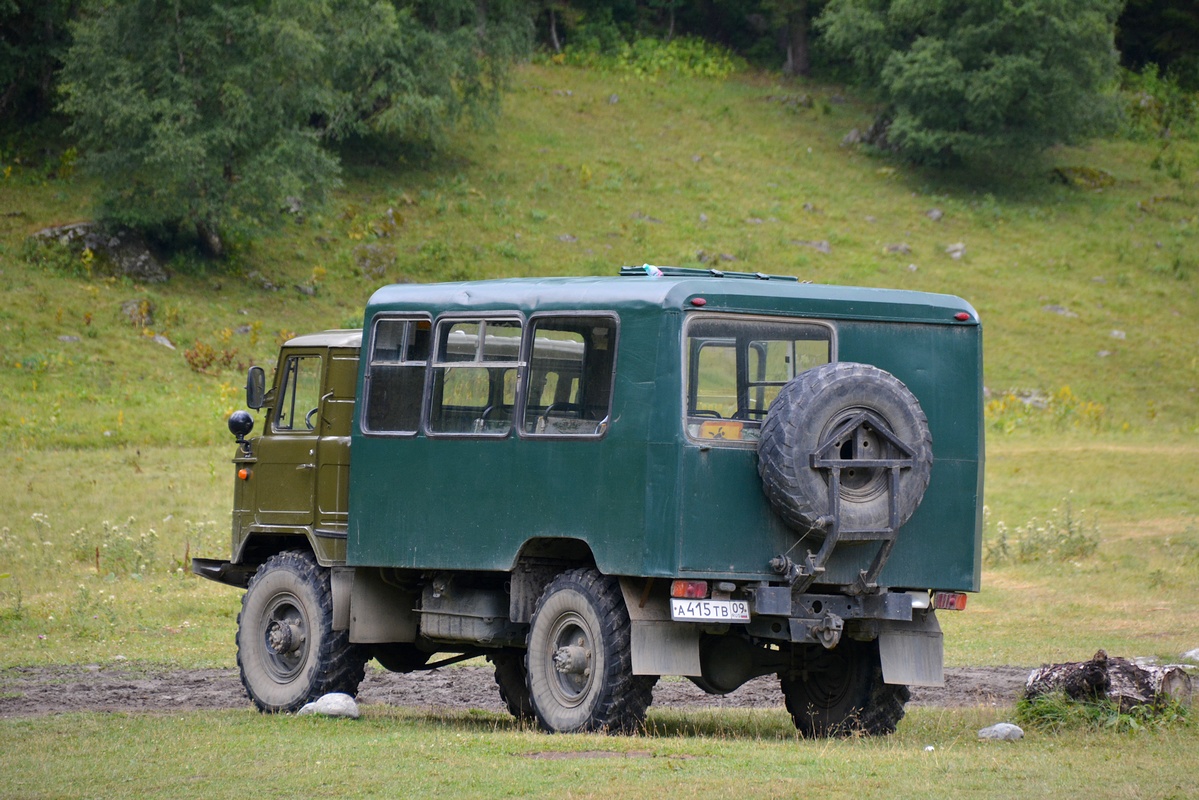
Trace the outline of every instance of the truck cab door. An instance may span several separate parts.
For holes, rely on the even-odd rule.
[[[270,416],[269,430],[258,440],[256,448],[257,462],[256,524],[266,528],[278,526],[296,527],[313,525],[318,461],[320,409],[325,361],[323,353],[290,353],[280,365],[281,376],[277,383],[279,389],[276,404]]]

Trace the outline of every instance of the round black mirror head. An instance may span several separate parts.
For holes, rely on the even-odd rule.
[[[228,420],[228,425],[229,429],[235,436],[238,443],[244,442],[244,437],[251,432],[254,426],[254,421],[249,412],[243,410],[239,410],[232,413]]]

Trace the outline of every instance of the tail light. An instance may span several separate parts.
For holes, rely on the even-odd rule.
[[[967,599],[967,594],[960,592],[945,592],[939,591],[934,593],[933,604],[936,609],[943,610],[947,610],[960,611],[966,609]]]
[[[675,598],[698,599],[702,599],[708,597],[708,581],[679,580],[673,580],[671,587],[671,596]]]

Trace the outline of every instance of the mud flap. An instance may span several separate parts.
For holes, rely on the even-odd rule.
[[[911,621],[880,621],[879,649],[884,682],[888,684],[901,684],[911,686],[932,686],[939,687],[944,685],[943,653],[943,635],[934,611],[921,612],[916,610]]]
[[[700,626],[694,623],[679,623],[671,620],[667,596],[644,594],[644,579],[621,578],[620,583],[631,622],[631,648],[633,675],[662,675],[701,676],[699,652]]]

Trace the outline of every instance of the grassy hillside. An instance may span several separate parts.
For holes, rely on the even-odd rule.
[[[899,287],[963,295],[979,309],[986,333],[986,381],[990,389],[988,494],[994,541],[1000,521],[1015,537],[1062,516],[1065,501],[1096,525],[1097,553],[989,563],[975,611],[946,624],[951,663],[1031,663],[1102,647],[1122,654],[1173,653],[1199,646],[1190,593],[1199,574],[1199,469],[1199,300],[1199,174],[1151,170],[1158,144],[1117,141],[1050,153],[1045,164],[988,181],[909,171],[840,143],[846,132],[869,124],[869,112],[826,85],[779,84],[765,77],[639,82],[565,67],[522,67],[494,131],[465,134],[437,158],[350,153],[345,185],[332,207],[270,237],[241,246],[228,262],[213,267],[178,258],[170,282],[147,285],[109,276],[83,252],[56,253],[30,264],[26,238],[43,227],[87,219],[90,185],[77,177],[46,178],[47,169],[0,169],[0,440],[0,495],[9,514],[0,535],[0,664],[126,657],[229,664],[237,593],[179,573],[188,554],[225,555],[229,491],[227,413],[240,406],[245,365],[272,363],[279,341],[294,333],[357,323],[368,294],[385,282],[614,272],[622,264],[708,265],[791,274],[816,282]],[[1183,163],[1199,164],[1195,143],[1177,143]],[[1083,185],[1052,179],[1053,167],[1072,168]],[[133,324],[121,306],[131,302],[153,316]],[[94,565],[92,553],[103,544],[107,561]],[[959,260],[945,252],[953,244],[965,245]],[[1048,610],[1067,615],[1046,626]],[[1099,584],[1110,590],[1083,603]]]

